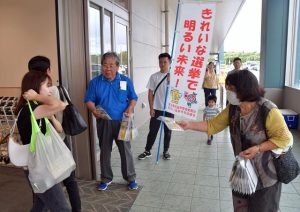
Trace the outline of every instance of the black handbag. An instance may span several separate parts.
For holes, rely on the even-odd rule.
[[[299,165],[292,152],[292,148],[291,148],[285,153],[281,154],[278,158],[274,158],[273,160],[277,174],[278,181],[283,183],[287,184],[297,177],[300,171]]]
[[[65,133],[65,134],[73,136],[81,133],[87,129],[87,125],[83,118],[79,112],[76,108],[72,103],[68,95],[65,90],[62,86],[57,86],[58,88],[61,100],[64,101],[63,98],[67,100],[68,104],[64,110],[63,113],[63,117],[62,126]]]

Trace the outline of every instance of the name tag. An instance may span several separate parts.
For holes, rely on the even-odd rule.
[[[127,81],[120,81],[120,88],[121,90],[125,90],[126,92],[127,88]]]

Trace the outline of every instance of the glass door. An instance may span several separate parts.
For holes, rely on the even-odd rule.
[[[128,22],[127,22],[120,18],[116,17],[115,22],[115,50],[118,55],[120,59],[120,62],[119,73],[127,76],[129,75],[128,71],[129,61],[128,57],[129,53],[128,48]]]
[[[92,79],[97,76],[101,73],[101,30],[100,26],[101,20],[101,8],[97,6],[91,4],[89,8],[89,46],[90,54],[89,52],[90,57],[90,61],[91,79]]]
[[[115,51],[120,58],[120,64],[119,73],[129,76],[129,47],[128,43],[129,27],[128,23],[129,15],[125,6],[129,4],[127,0],[114,1],[100,0],[92,0],[89,2],[88,13],[88,25],[89,55],[90,68],[88,75],[91,80],[101,74],[101,56],[106,52],[111,51]],[[93,116],[91,121],[93,125],[91,135],[93,142],[93,160],[96,180],[100,180],[100,151],[99,142],[97,134],[96,120]]]
[[[104,14],[103,31],[103,38],[104,44],[103,53],[114,50],[113,49],[112,46],[112,13],[109,11],[105,9],[104,10]]]

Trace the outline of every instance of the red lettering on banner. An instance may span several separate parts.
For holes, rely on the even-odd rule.
[[[200,29],[202,31],[210,31],[209,25],[210,27],[210,22],[203,21],[204,22],[201,22],[200,26],[201,24]]]
[[[191,68],[189,71],[189,72],[188,76],[192,78],[192,79],[196,78],[200,78],[201,71],[199,70],[201,69],[195,68]]]
[[[211,19],[212,17],[212,10],[210,9],[206,9],[202,10],[202,18],[205,19]]]
[[[177,64],[178,62],[181,66],[184,62],[184,64],[187,64],[188,58],[186,55],[179,55],[177,58]]]
[[[196,89],[198,85],[198,81],[192,80],[187,80],[188,85],[188,89],[191,90],[196,90]]]
[[[193,39],[192,32],[185,32],[184,36],[183,34],[184,40],[186,42],[191,42]]]
[[[185,67],[181,66],[176,66],[174,71],[174,75],[181,76],[183,76]]]
[[[195,52],[199,55],[204,55],[202,54],[206,53],[206,46],[203,46],[199,45],[198,47],[197,45]]]
[[[180,47],[180,51],[181,53],[184,52],[185,48],[184,47],[184,43],[182,43]],[[189,43],[187,46],[187,52],[190,52],[191,46]]]
[[[205,36],[205,41],[207,44],[208,40],[208,34],[203,34],[201,33],[198,37],[198,43],[201,43],[203,40],[203,36]]]
[[[179,81],[179,79],[176,79],[176,83],[175,87],[178,87]]]
[[[203,67],[204,57],[200,56],[194,56],[192,62],[191,66],[198,67],[198,68],[202,68]]]
[[[184,28],[188,28],[189,31],[195,31],[196,21],[194,20],[185,20],[184,23]]]

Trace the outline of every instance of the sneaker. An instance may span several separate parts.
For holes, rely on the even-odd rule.
[[[111,181],[107,183],[103,182],[101,182],[97,185],[97,189],[101,191],[107,190],[108,186],[113,182]]]
[[[152,155],[150,151],[148,152],[149,151],[144,151],[143,153],[138,156],[139,161],[140,160],[144,160],[143,159],[153,156]]]
[[[211,145],[212,144],[212,140],[210,139],[207,140],[207,145]]]
[[[135,181],[131,181],[128,185],[128,189],[131,190],[137,190],[138,189],[138,185],[136,181],[134,180]]]
[[[163,159],[166,160],[170,160],[171,159],[171,155],[167,152],[164,152],[163,155]]]

